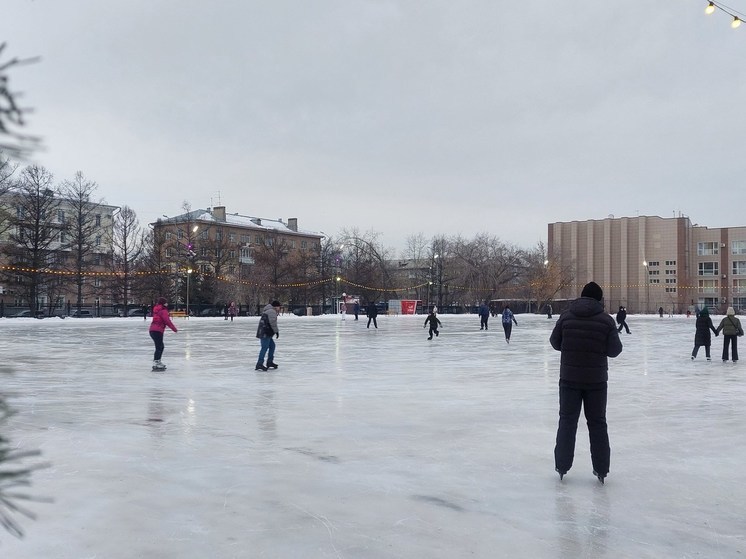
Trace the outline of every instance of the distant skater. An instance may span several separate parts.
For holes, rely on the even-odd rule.
[[[708,309],[705,307],[699,314],[696,320],[695,327],[696,328],[694,346],[691,356],[692,361],[696,358],[700,347],[704,345],[707,362],[711,360],[710,350],[711,342],[710,330],[718,337],[718,333],[713,324]]]
[[[506,304],[503,310],[502,315],[502,324],[505,334],[506,343],[510,343],[510,339],[512,330],[513,323],[518,324],[512,312],[507,304]]]
[[[488,330],[488,321],[490,313],[489,312],[489,308],[486,303],[482,303],[479,307],[478,311],[480,318],[480,330]]]
[[[547,316],[548,319],[551,319],[553,315],[553,310],[551,304],[547,304],[546,308]]]
[[[427,317],[423,326],[423,330],[429,323],[429,335],[428,340],[432,340],[434,333],[436,337],[440,335],[439,334],[438,327],[443,325],[437,317],[434,309]]]
[[[234,301],[231,301],[231,302],[228,308],[228,314],[230,318],[230,321],[233,322],[233,320],[237,313],[237,309],[236,305]]]
[[[584,286],[581,297],[571,302],[569,309],[561,314],[550,336],[551,347],[561,352],[559,390],[559,421],[554,452],[555,458],[555,468],[561,479],[571,468],[573,463],[578,421],[582,406],[588,427],[593,472],[602,484],[610,469],[610,449],[606,419],[608,372],[608,358],[618,356],[623,349],[614,320],[604,310],[602,288],[593,281]]]
[[[372,321],[377,330],[377,319],[378,311],[377,307],[375,303],[371,301],[367,304],[366,311],[368,318],[367,328],[369,328]]]
[[[342,293],[342,301],[340,305],[341,320],[346,320],[347,302],[346,304],[347,298],[347,297],[346,293]]]
[[[735,315],[735,311],[733,307],[727,307],[726,316],[722,320],[716,331],[716,336],[722,330],[724,337],[722,357],[723,362],[727,362],[729,355],[729,345],[733,348],[731,358],[734,364],[738,361],[737,337],[743,335],[743,330],[740,321]],[[704,310],[700,312],[700,316]]]
[[[353,307],[354,319],[355,320],[357,321],[359,319],[360,305],[358,300],[357,299],[354,303]]]
[[[661,318],[663,318],[664,310],[662,306],[658,309],[660,319]]]
[[[273,337],[279,338],[279,329],[277,323],[278,313],[281,307],[280,302],[276,300],[265,306],[262,312],[257,329],[256,338],[260,339],[261,347],[255,370],[267,371],[270,368],[277,370],[278,366],[274,361],[274,354],[276,346]],[[265,367],[264,363],[265,354],[267,357],[267,363]]]
[[[616,316],[616,321],[618,325],[618,332],[621,333],[622,329],[625,329],[627,334],[630,334],[630,330],[626,322],[626,318],[627,314],[626,308],[624,306],[620,306]]]
[[[152,369],[154,371],[161,371],[166,370],[166,365],[162,363],[161,358],[165,347],[163,341],[165,329],[167,326],[174,332],[178,331],[172,322],[166,305],[168,300],[164,297],[159,297],[152,311],[152,321],[149,329],[149,333],[155,345],[154,358]]]

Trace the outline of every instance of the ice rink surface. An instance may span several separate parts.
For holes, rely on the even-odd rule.
[[[479,331],[479,317],[443,315],[441,337],[428,342],[423,317],[379,316],[379,329],[366,329],[366,317],[300,317],[281,315],[275,372],[255,372],[257,317],[239,318],[232,323],[221,318],[175,319],[179,333],[166,332],[165,373],[151,373],[152,345],[143,319],[0,319],[1,389],[17,412],[4,432],[19,449],[40,449],[51,466],[34,474],[31,493],[54,501],[30,505],[38,520],[20,520],[27,534],[22,541],[0,531],[1,559],[368,558],[745,558],[746,550],[746,363],[721,363],[722,337],[713,338],[713,361],[690,360],[695,318],[628,316],[631,335],[621,334],[625,351],[610,364],[608,420],[612,452],[611,470],[604,486],[592,476],[586,428],[581,415],[574,467],[562,482],[554,471],[553,450],[557,420],[559,355],[547,342],[554,321],[540,315],[518,315],[510,345],[505,342],[499,319],[490,318],[490,331]]]

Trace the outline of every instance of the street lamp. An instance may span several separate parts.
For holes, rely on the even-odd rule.
[[[642,264],[645,269],[645,315],[650,311],[650,268],[648,268],[648,261],[643,259]]]
[[[442,259],[440,258],[440,254],[435,253],[433,257],[436,261],[437,268],[438,274],[438,308],[442,311],[443,306],[442,303]]]
[[[187,276],[186,309],[186,314],[187,320],[189,317],[189,304],[190,282],[190,276],[193,270],[189,267],[187,270]]]

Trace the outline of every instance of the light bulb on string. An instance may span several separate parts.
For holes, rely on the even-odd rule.
[[[705,9],[705,14],[709,15],[715,12],[715,6],[713,2],[709,2],[707,7]]]
[[[736,28],[737,28],[741,25],[741,21],[739,17],[735,16],[732,22],[731,23],[731,27],[735,29]]]

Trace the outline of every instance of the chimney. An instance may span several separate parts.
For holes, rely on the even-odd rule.
[[[225,206],[217,206],[213,208],[212,213],[213,217],[217,220],[223,222],[227,221],[226,220],[226,211]]]
[[[287,225],[289,229],[295,232],[299,231],[298,230],[297,218],[288,218],[288,223]]]

